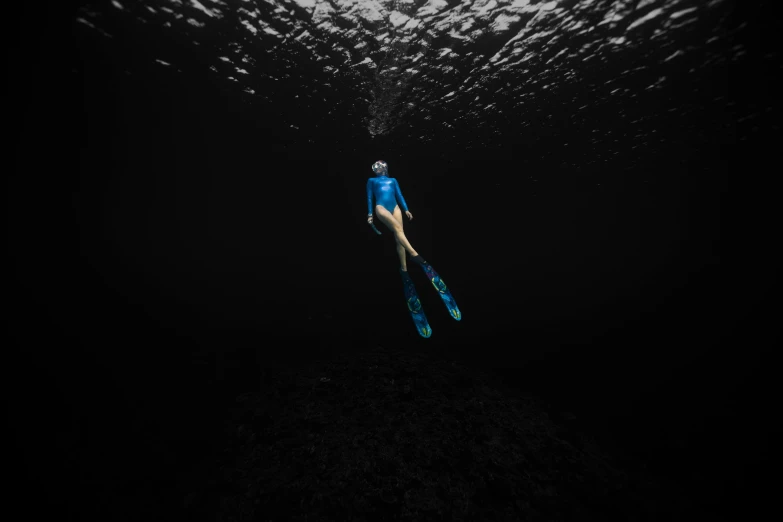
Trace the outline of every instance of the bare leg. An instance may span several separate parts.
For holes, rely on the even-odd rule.
[[[407,271],[406,264],[404,260],[404,252],[406,251],[412,256],[418,255],[409,242],[404,233],[402,222],[402,214],[398,206],[395,207],[394,214],[389,213],[383,206],[377,205],[375,209],[377,217],[394,233],[398,246],[398,254],[400,255],[402,268]]]
[[[407,271],[407,266],[406,251],[404,246],[397,239],[396,244],[397,252],[400,262],[401,268],[403,271]]]

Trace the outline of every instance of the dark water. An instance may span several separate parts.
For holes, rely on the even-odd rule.
[[[649,115],[644,132],[656,131],[660,141],[638,161],[633,150],[622,150],[609,162],[578,165],[581,155],[601,156],[584,135],[619,128],[611,115],[623,106],[605,106],[595,114],[593,128],[554,127],[533,140],[514,120],[493,121],[501,131],[496,141],[468,151],[442,140],[428,146],[393,135],[372,139],[349,121],[311,139],[292,139],[273,112],[254,111],[215,83],[197,75],[124,77],[122,68],[93,41],[49,21],[50,37],[14,62],[19,72],[10,103],[23,109],[15,140],[15,170],[7,179],[8,244],[11,266],[7,398],[30,484],[54,501],[67,502],[70,492],[47,485],[72,481],[112,496],[113,483],[140,494],[177,488],[165,470],[183,470],[217,446],[226,405],[239,393],[252,390],[263,369],[298,364],[379,345],[399,347],[488,369],[509,385],[544,397],[555,411],[570,411],[629,463],[703,487],[705,502],[757,489],[754,466],[767,457],[773,347],[779,336],[775,299],[779,273],[774,224],[776,206],[767,161],[779,141],[779,83],[772,83],[771,39],[758,14],[736,12],[749,22],[735,37],[748,45],[747,58],[712,68],[633,110]],[[454,323],[415,266],[413,275],[434,332],[431,339],[418,338],[404,308],[391,232],[378,237],[366,226],[364,184],[373,160],[386,159],[415,217],[404,225],[411,243],[433,264],[450,286],[465,318]],[[580,153],[565,152],[564,142],[577,144]]]

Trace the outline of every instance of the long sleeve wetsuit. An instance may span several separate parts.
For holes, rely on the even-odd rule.
[[[378,177],[369,178],[367,184],[367,193],[368,215],[372,215],[375,207],[373,204],[373,196],[377,205],[381,205],[392,214],[398,202],[401,209],[407,213],[408,209],[405,200],[402,195],[399,185],[396,179],[385,176],[376,176]]]

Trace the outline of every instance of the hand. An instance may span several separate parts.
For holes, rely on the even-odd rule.
[[[371,214],[369,217],[368,215],[367,222],[368,224],[372,224],[373,222],[373,217]]]
[[[411,219],[412,221],[413,217],[410,211],[407,211],[405,212],[406,214],[410,221]]]

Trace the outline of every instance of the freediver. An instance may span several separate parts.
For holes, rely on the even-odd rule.
[[[404,233],[401,206],[409,220],[413,220],[413,214],[409,211],[397,180],[388,176],[388,164],[381,159],[371,166],[375,176],[367,180],[367,199],[368,209],[367,222],[380,234],[373,224],[373,210],[379,218],[395,235],[396,247],[400,263],[400,274],[403,280],[405,297],[409,311],[419,334],[423,337],[430,337],[432,332],[424,312],[413,282],[407,270],[406,252],[411,255],[411,260],[420,265],[429,280],[438,293],[453,319],[461,321],[461,313],[454,299],[443,280],[429,263],[422,258],[412,246]],[[376,203],[373,207],[373,198]]]
[[[372,170],[376,176],[368,179],[367,184],[368,224],[373,225],[373,209],[380,220],[395,235],[396,247],[402,272],[407,272],[406,250],[410,255],[412,260],[422,266],[425,262],[412,246],[404,233],[401,206],[409,220],[413,219],[413,214],[409,211],[397,180],[388,176],[388,166],[385,161],[379,160],[372,165]],[[373,207],[373,198],[377,204]]]

